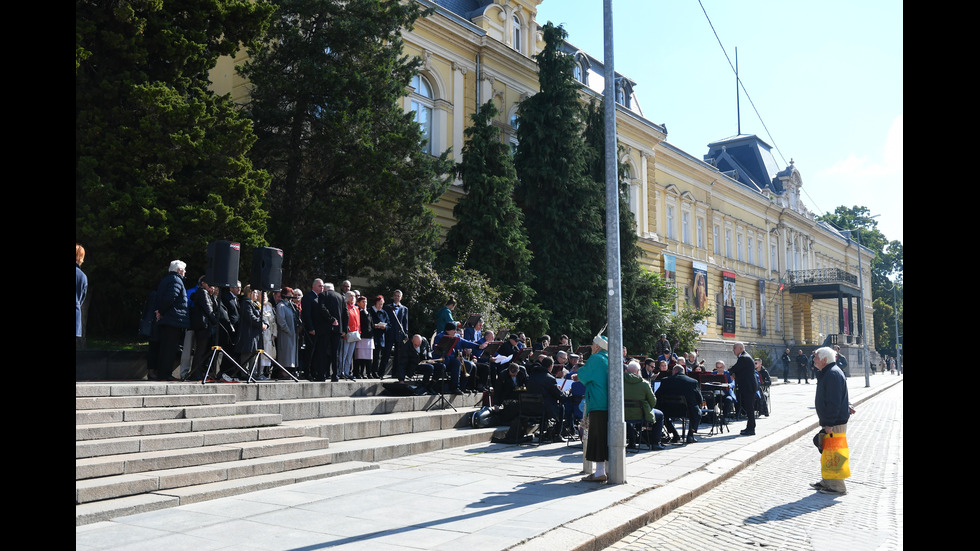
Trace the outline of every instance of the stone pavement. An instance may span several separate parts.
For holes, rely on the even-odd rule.
[[[706,492],[762,458],[816,430],[817,422],[813,409],[814,384],[773,384],[771,416],[760,419],[755,437],[737,436],[745,421],[731,424],[731,432],[710,437],[703,426],[697,444],[670,446],[664,451],[627,452],[625,484],[599,485],[581,482],[582,446],[485,444],[410,456],[381,462],[378,469],[121,518],[76,528],[76,550],[206,549],[267,550],[313,550],[334,547],[342,549],[403,550],[603,549]],[[864,376],[848,379],[850,398],[861,413],[861,403],[900,383],[904,377],[882,374],[871,376],[871,388],[864,388]],[[808,483],[813,474],[808,470],[799,482]],[[806,462],[813,463],[812,449]]]
[[[848,424],[851,476],[846,482],[848,494],[844,496],[823,495],[810,489],[807,483],[819,480],[819,457],[808,434],[772,453],[708,492],[652,523],[630,534],[607,549],[618,551],[662,551],[723,548],[730,551],[766,548],[785,550],[850,551],[901,550],[903,546],[904,495],[903,486],[903,388],[899,384],[860,406]]]

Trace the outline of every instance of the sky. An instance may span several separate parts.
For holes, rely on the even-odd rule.
[[[707,143],[738,134],[740,113],[741,134],[755,134],[774,147],[775,161],[784,167],[792,160],[802,176],[804,204],[817,216],[841,206],[866,206],[888,240],[903,240],[903,2],[879,0],[804,2],[760,0],[613,0],[614,69],[637,83],[634,89],[646,119],[668,126],[667,142],[700,159],[707,151]],[[544,0],[538,7],[537,22],[563,24],[570,43],[601,60],[603,56],[603,0]],[[736,48],[738,71],[744,90],[740,89],[738,110],[734,69]]]

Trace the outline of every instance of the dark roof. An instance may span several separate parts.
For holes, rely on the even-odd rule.
[[[436,4],[469,20],[477,15],[481,14],[484,8],[493,2],[493,0],[431,0]]]
[[[720,171],[728,174],[745,186],[758,192],[768,189],[780,195],[784,191],[778,176],[784,175],[785,171],[780,171],[771,150],[771,146],[755,135],[737,135],[708,144],[709,152],[703,157]]]

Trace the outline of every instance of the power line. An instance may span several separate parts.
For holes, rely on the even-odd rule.
[[[784,164],[787,164],[786,160],[768,129],[745,86],[742,82],[724,46],[707,13],[702,1],[698,0],[704,14],[726,58],[730,67],[735,75],[738,84],[745,94],[774,147],[782,159]]]

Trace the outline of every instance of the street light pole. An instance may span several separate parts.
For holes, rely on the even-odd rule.
[[[862,339],[864,354],[863,362],[864,366],[865,382],[865,388],[870,387],[870,378],[869,367],[870,361],[867,340],[867,332],[868,332],[865,315],[864,290],[864,278],[862,272],[860,234],[859,229],[855,228],[854,230],[846,230],[849,235],[853,234],[857,236],[858,264],[859,273],[858,273],[860,288],[860,296],[859,313],[861,325],[863,330]],[[869,220],[880,215],[874,215],[864,220]]]
[[[615,484],[625,483],[625,430],[623,392],[623,363],[619,220],[618,156],[617,151],[615,74],[614,70],[612,0],[603,0],[604,35],[604,81],[605,160],[606,237],[608,351],[608,437],[609,459],[608,482]]]

